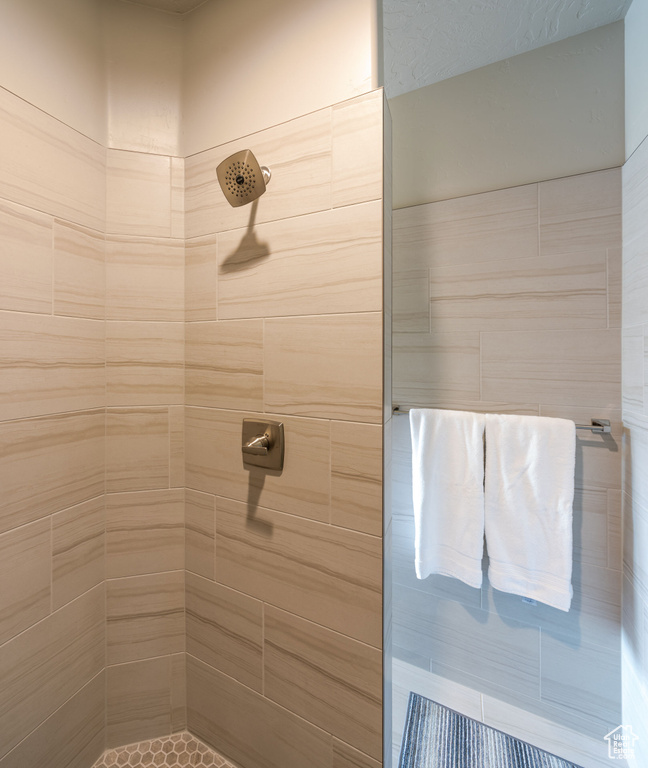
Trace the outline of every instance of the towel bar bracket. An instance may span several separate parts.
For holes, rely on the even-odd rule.
[[[593,418],[590,425],[575,424],[575,428],[581,430],[588,430],[596,434],[608,434],[612,432],[610,420],[607,419]],[[397,415],[408,414],[410,409],[396,405],[392,407],[392,414]]]
[[[576,429],[583,429],[592,431],[594,433],[600,434],[607,433],[611,433],[611,427],[610,420],[606,419],[591,419],[591,425],[584,425],[576,424]]]

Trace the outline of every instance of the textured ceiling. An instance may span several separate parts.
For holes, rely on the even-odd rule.
[[[622,19],[633,0],[383,0],[385,64],[385,85],[387,96],[392,97],[601,26]]]
[[[129,2],[153,8],[164,11],[180,14],[186,13],[191,11],[203,4],[207,0],[129,0]]]

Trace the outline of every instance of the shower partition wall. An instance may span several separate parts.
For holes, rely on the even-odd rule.
[[[588,768],[609,766],[607,735],[625,721],[621,705],[621,520],[623,427],[621,417],[621,169],[622,159],[622,116],[623,28],[617,23],[421,90],[392,100],[397,164],[401,157],[415,177],[406,181],[396,172],[395,192],[403,206],[394,212],[393,400],[397,405],[568,418],[582,425],[597,417],[611,421],[610,435],[577,431],[574,519],[573,603],[568,613],[491,588],[486,575],[481,590],[438,574],[419,581],[415,574],[409,421],[405,415],[393,419],[393,552],[394,760],[398,755],[410,690]],[[556,136],[575,163],[564,169],[553,167]],[[595,128],[601,134],[584,148],[582,135]],[[590,117],[600,106],[607,120],[593,126]],[[460,167],[456,179],[446,158],[456,158]],[[426,191],[431,197],[412,201],[412,194]],[[600,75],[611,88],[600,89]]]

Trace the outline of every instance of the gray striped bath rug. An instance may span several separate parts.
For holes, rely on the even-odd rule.
[[[417,694],[410,693],[407,717],[399,764],[399,768],[582,768],[575,764],[562,759],[515,738],[462,715]]]

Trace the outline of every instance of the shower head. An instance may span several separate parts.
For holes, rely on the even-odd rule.
[[[219,183],[226,198],[233,207],[242,206],[257,199],[266,191],[266,186],[271,176],[270,170],[264,166],[260,166],[251,150],[242,150],[232,155],[218,165],[216,170]]]

